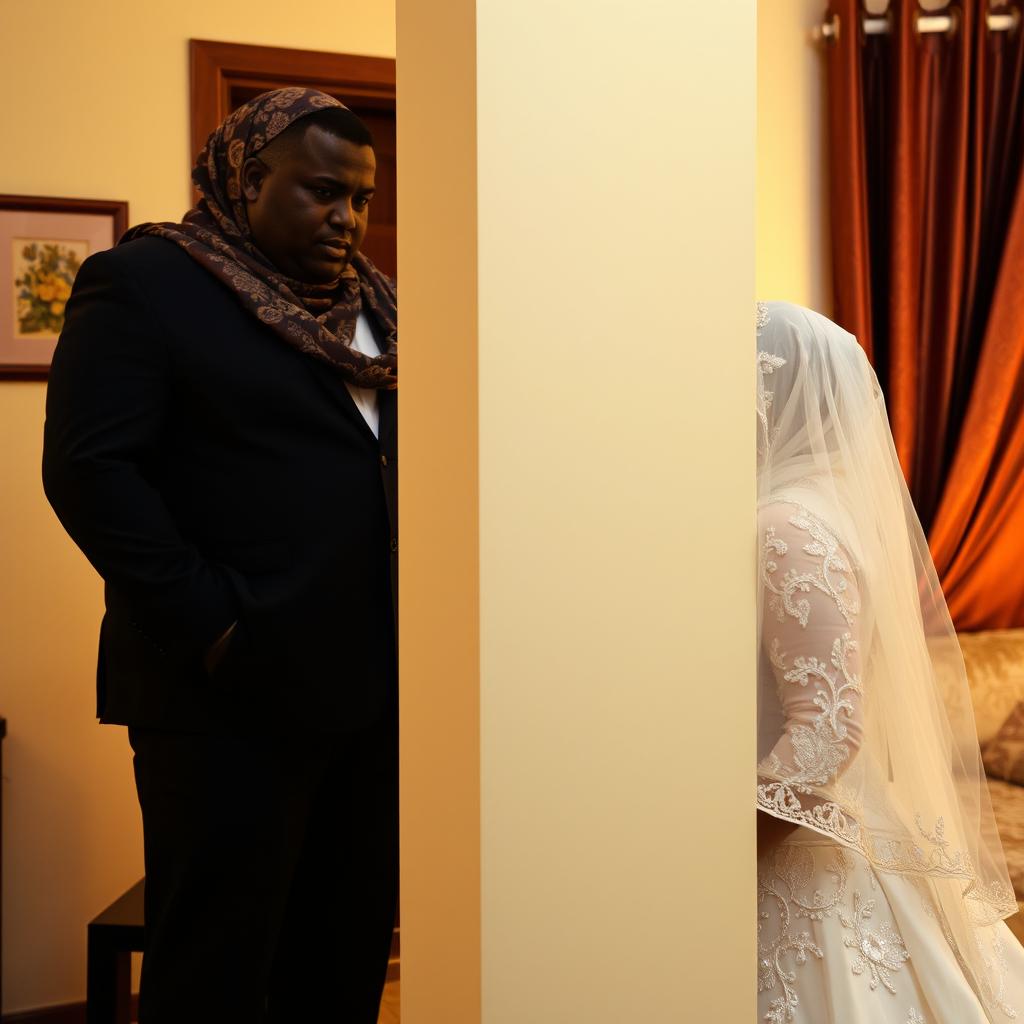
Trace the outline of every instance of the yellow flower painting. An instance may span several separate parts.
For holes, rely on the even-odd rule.
[[[58,335],[63,325],[65,305],[75,276],[89,250],[88,241],[24,239],[14,238],[12,242],[14,251],[15,325],[15,336],[23,338],[52,338]]]

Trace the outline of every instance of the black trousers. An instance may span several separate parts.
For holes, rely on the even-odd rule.
[[[140,1024],[299,1024],[334,1021],[346,1024],[376,1024],[395,917],[398,885],[397,716],[391,711],[382,722],[354,735],[188,735],[129,729],[137,788],[143,816],[146,877],[145,912],[146,928],[140,997]]]

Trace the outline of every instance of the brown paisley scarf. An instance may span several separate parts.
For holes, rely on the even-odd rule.
[[[181,223],[145,223],[132,228],[120,239],[122,243],[147,234],[162,236],[182,246],[189,255],[233,291],[243,306],[275,331],[288,344],[335,367],[343,379],[359,387],[390,389],[397,388],[397,301],[394,283],[358,251],[338,279],[325,284],[308,284],[282,275],[252,242],[241,187],[241,169],[246,159],[259,151],[295,121],[324,108],[344,105],[325,93],[310,88],[292,87],[264,93],[233,112],[210,136],[193,169],[192,178],[201,195],[198,205],[187,213]],[[383,340],[381,356],[370,357],[351,347],[360,311],[375,320]]]

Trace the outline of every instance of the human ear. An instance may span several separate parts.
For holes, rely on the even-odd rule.
[[[269,171],[268,166],[256,157],[249,157],[242,166],[240,178],[243,196],[252,203],[257,200],[263,184]]]

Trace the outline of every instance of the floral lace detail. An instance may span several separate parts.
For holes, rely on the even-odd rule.
[[[985,970],[984,974],[979,980],[981,998],[993,1018],[997,1009],[1007,1020],[1016,1020],[1019,1012],[1006,1002],[1006,977],[1008,966],[1006,962],[1001,933],[998,927],[991,927],[991,921],[976,936],[976,942]],[[936,902],[932,893],[922,879],[914,877],[913,882],[921,898],[924,912],[936,922],[940,928],[948,946],[965,976],[970,976],[971,971],[963,956],[956,938],[952,933],[947,920]],[[987,936],[991,942],[991,953],[986,949],[983,939]]]
[[[923,1015],[915,1008],[911,1008],[908,1013],[908,1018],[906,1024],[926,1024],[926,1021]]]
[[[844,945],[857,951],[851,969],[856,976],[866,971],[870,974],[869,987],[873,992],[880,982],[889,992],[895,994],[890,972],[898,971],[910,957],[899,934],[892,925],[886,922],[876,931],[869,930],[866,923],[872,916],[875,905],[874,899],[863,902],[859,891],[853,891],[853,913],[848,915],[840,911],[840,918],[844,926],[854,931],[853,937],[844,937]]]
[[[869,989],[874,991],[880,982],[889,992],[896,994],[893,976],[910,957],[894,923],[886,922],[873,931],[867,924],[874,910],[875,900],[863,902],[860,891],[849,892],[850,859],[841,848],[835,847],[822,872],[816,874],[814,854],[805,845],[784,843],[774,851],[770,863],[758,876],[758,900],[761,907],[758,923],[758,992],[769,992],[781,987],[781,995],[771,1001],[763,1019],[770,1024],[785,1024],[794,1020],[799,1003],[797,988],[797,969],[808,962],[809,956],[824,961],[825,953],[807,931],[794,931],[794,922],[800,919],[820,921],[837,916],[843,927],[852,931],[854,935],[844,937],[844,944],[857,952],[850,965],[853,975],[869,974]],[[774,904],[778,914],[777,932],[771,942],[763,942],[764,927],[771,917],[764,904]],[[807,890],[814,883],[820,884],[821,873],[831,877],[833,885],[828,893],[817,887],[808,895]],[[845,906],[848,896],[852,896],[852,907]],[[789,957],[793,962],[793,969],[786,969]]]
[[[918,825],[922,837],[932,848],[927,851],[911,837],[896,839],[875,839],[835,801],[823,800],[805,809],[793,788],[783,783],[772,782],[757,784],[757,808],[835,839],[847,847],[860,853],[877,869],[909,876],[926,876],[963,879],[968,882],[963,894],[968,901],[973,920],[980,925],[990,925],[1014,913],[1018,906],[1012,890],[995,883],[983,888],[975,884],[976,872],[970,857],[962,850],[950,850],[948,840],[931,844],[929,834]]]
[[[986,968],[985,976],[981,979],[982,993],[986,1003],[999,1009],[1007,1019],[1014,1020],[1018,1017],[1018,1011],[1006,1002],[1006,978],[1008,967],[1001,932],[996,928],[989,928],[990,948],[986,948],[983,934],[977,936],[977,944]]]
[[[756,329],[758,333],[766,326],[770,318],[767,303],[763,302],[756,302]]]
[[[818,710],[810,724],[792,722],[786,727],[793,762],[786,765],[774,751],[759,765],[759,773],[791,786],[800,792],[811,793],[811,786],[824,786],[836,781],[851,752],[848,721],[858,714],[855,699],[862,694],[860,680],[850,661],[858,651],[858,642],[849,631],[834,637],[828,661],[813,655],[798,655],[790,666],[778,636],[772,639],[768,654],[776,673],[777,695],[784,704],[783,683],[795,684],[814,691],[812,703]],[[849,598],[850,584],[843,574],[853,574],[853,566],[826,523],[799,505],[787,521],[810,537],[801,550],[815,560],[813,569],[788,569],[778,581],[779,562],[789,555],[789,544],[777,535],[774,525],[766,528],[761,576],[770,594],[769,607],[781,624],[790,616],[805,630],[811,618],[811,602],[800,595],[816,590],[832,599],[846,624],[850,626],[859,610],[859,600]]]
[[[764,378],[786,364],[786,360],[781,357],[762,351],[757,352],[757,363],[758,367],[756,405],[758,418],[761,423],[764,441],[759,453],[766,457],[770,454],[778,433],[777,429],[773,430],[769,427],[768,414],[773,402],[774,392],[766,390]]]
[[[823,800],[805,809],[794,789],[785,783],[771,782],[757,785],[757,807],[773,815],[806,827],[834,839],[864,855],[870,863],[880,869],[902,873],[952,878],[973,879],[974,872],[971,860],[963,851],[950,852],[948,842],[930,843],[932,847],[927,853],[919,843],[909,838],[895,839],[874,839],[835,801]],[[990,895],[986,890],[974,889],[975,898],[983,899]],[[921,838],[928,842],[929,834],[923,830]]]
[[[863,811],[843,781],[864,725],[858,716],[864,695],[859,669],[861,654],[858,645],[860,598],[856,585],[856,565],[837,535],[825,521],[797,502],[778,500],[767,504],[788,506],[764,527],[760,573],[768,600],[766,614],[775,618],[787,632],[783,641],[765,625],[766,656],[772,665],[779,705],[790,703],[784,735],[758,766],[757,806],[766,812],[822,834],[863,855],[876,868],[905,875],[960,879],[973,922],[984,926],[1015,912],[1017,904],[1011,888],[999,883],[980,884],[970,854],[948,838],[942,816],[925,823],[917,816],[912,830],[894,822],[886,830],[862,828]],[[807,691],[807,698],[799,697],[795,686]]]
[[[796,972],[785,968],[784,959],[791,955],[797,966],[806,965],[809,955],[822,960],[825,954],[813,941],[808,931],[792,932],[793,918],[820,920],[832,913],[846,887],[847,864],[840,850],[830,868],[836,880],[836,891],[829,897],[817,889],[810,900],[801,898],[800,892],[813,878],[814,861],[810,851],[802,847],[784,844],[773,852],[771,871],[758,874],[758,903],[763,906],[770,899],[775,902],[780,918],[779,934],[771,944],[766,946],[760,942],[763,926],[770,916],[767,910],[760,910],[758,924],[758,992],[771,991],[780,985],[782,996],[772,1000],[764,1019],[771,1024],[783,1024],[794,1019],[794,1012],[799,1002],[796,990]]]
[[[830,660],[835,673],[830,673],[825,663],[814,657],[797,657],[792,669],[784,673],[783,680],[806,686],[812,677],[824,683],[828,690],[818,686],[813,701],[820,711],[811,727],[796,723],[788,728],[796,769],[784,766],[774,752],[764,761],[763,771],[783,778],[800,792],[811,792],[809,785],[826,785],[837,777],[840,769],[849,758],[848,729],[839,714],[853,715],[856,710],[850,695],[861,693],[860,681],[849,669],[848,658],[857,648],[857,643],[848,632],[834,641]],[[785,669],[785,656],[773,644],[772,661],[777,668]]]
[[[776,537],[774,526],[767,527],[761,571],[762,580],[773,596],[769,601],[769,608],[782,623],[787,615],[795,617],[805,628],[809,620],[810,604],[805,598],[795,599],[798,593],[808,593],[813,588],[831,597],[849,626],[860,610],[859,601],[848,601],[845,596],[850,584],[843,574],[851,575],[856,568],[842,549],[838,540],[827,524],[808,510],[792,502],[798,510],[789,520],[792,525],[807,532],[812,539],[802,548],[806,553],[821,558],[821,566],[813,572],[800,573],[793,570],[787,571],[779,582],[773,578],[779,567],[773,556],[785,556],[788,552],[788,544]]]

